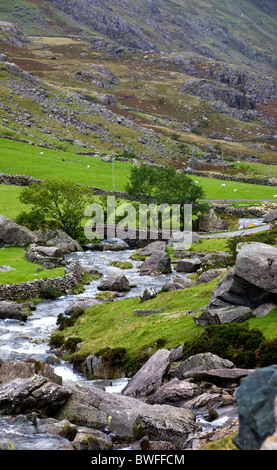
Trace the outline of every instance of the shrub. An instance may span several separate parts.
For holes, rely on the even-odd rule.
[[[275,339],[265,341],[258,347],[257,353],[258,363],[260,367],[265,367],[269,366],[273,364],[277,364],[277,338],[273,338]]]
[[[73,336],[75,337],[69,337],[64,343],[65,348],[70,352],[75,352],[77,344],[83,341],[82,338]]]
[[[62,293],[54,286],[49,282],[47,282],[40,290],[40,294],[39,296],[45,299],[55,299],[59,297]]]
[[[257,351],[260,346],[265,340],[262,332],[257,329],[250,329],[247,323],[243,324],[231,323],[224,325],[214,325],[206,328],[202,335],[194,340],[190,343],[185,343],[183,353],[184,359],[196,354],[210,352],[233,362],[237,367],[250,368],[257,366]]]
[[[63,334],[59,332],[53,332],[50,338],[49,343],[50,346],[56,348],[60,348],[64,343],[64,341],[65,339]]]

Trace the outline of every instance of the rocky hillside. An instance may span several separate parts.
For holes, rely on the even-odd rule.
[[[276,31],[277,15],[275,1],[248,0],[228,2],[215,0],[175,1],[156,0],[152,1],[100,0],[12,0],[8,3],[0,0],[1,87],[0,135],[24,138],[49,145],[55,140],[58,147],[81,141],[92,151],[134,155],[158,163],[188,156],[221,155],[222,140],[229,156],[250,158],[253,154],[266,161],[276,161],[277,76],[276,61]]]

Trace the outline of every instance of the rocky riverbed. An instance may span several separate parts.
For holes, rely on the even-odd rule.
[[[76,252],[65,255],[67,261],[78,261],[84,270],[92,269],[101,273],[103,278],[91,282],[82,294],[76,296],[69,294],[39,304],[27,320],[10,319],[6,318],[0,321],[1,341],[0,355],[1,359],[0,376],[0,445],[2,449],[11,448],[41,450],[200,450],[205,440],[212,440],[224,432],[239,431],[238,422],[239,414],[237,396],[242,384],[256,373],[252,369],[238,369],[232,362],[210,353],[198,354],[182,362],[182,346],[172,350],[159,349],[131,379],[109,380],[88,380],[84,375],[75,373],[69,364],[54,358],[48,342],[51,332],[56,329],[57,316],[72,309],[77,302],[101,302],[95,298],[101,283],[106,282],[105,289],[117,289],[115,295],[119,298],[136,297],[159,292],[165,284],[175,288],[183,288],[188,279],[187,271],[176,271],[177,265],[168,264],[167,255],[161,243],[151,252],[148,247],[147,267],[160,270],[159,274],[144,273],[144,263],[129,259],[134,250]],[[110,264],[118,259],[122,262],[131,261],[132,265],[122,273],[122,269]],[[261,433],[255,445],[260,446],[268,435],[268,428],[265,435]],[[240,446],[247,449],[245,435],[240,431]],[[273,421],[273,408],[267,416],[271,434]],[[263,256],[263,246],[257,246],[256,255]],[[252,255],[250,250],[239,253],[247,257]],[[275,370],[270,370],[267,377],[275,376]],[[271,254],[275,257],[275,249],[267,247]],[[274,393],[268,386],[271,401]],[[240,266],[240,257],[238,257],[237,273]],[[91,357],[86,360],[92,366]]]

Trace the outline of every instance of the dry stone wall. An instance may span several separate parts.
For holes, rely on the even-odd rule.
[[[4,285],[0,283],[0,300],[23,300],[27,299],[40,297],[41,291],[43,288],[50,284],[55,288],[60,291],[64,293],[70,293],[77,288],[82,279],[83,274],[83,270],[81,266],[78,261],[74,261],[70,263],[68,268],[68,272],[63,276],[55,278],[44,278],[17,284],[13,283]]]

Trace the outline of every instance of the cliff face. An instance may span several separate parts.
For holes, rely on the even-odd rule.
[[[209,57],[217,59],[230,58],[242,63],[251,60],[276,66],[277,62],[276,55],[277,38],[276,33],[277,9],[275,1],[246,0],[242,2],[235,0],[231,2],[226,1],[212,0],[204,2],[200,0],[190,1],[178,0],[174,2],[166,0],[141,0],[137,1],[117,0],[58,0],[48,0],[52,5],[77,21],[85,25],[92,31],[96,32],[124,47],[140,50],[153,50],[170,52],[175,51],[191,51]]]

